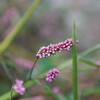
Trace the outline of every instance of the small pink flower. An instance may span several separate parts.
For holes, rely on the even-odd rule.
[[[51,44],[45,47],[46,46],[41,47],[39,51],[37,52],[36,57],[39,58],[43,58],[48,57],[52,55],[56,54],[57,51],[60,52],[67,50],[68,52],[73,45],[73,40],[74,39],[70,38],[68,39],[63,42],[61,42],[57,44]],[[76,43],[77,45],[79,41],[77,39]]]
[[[55,68],[51,70],[46,74],[46,81],[51,82],[56,79],[56,78],[60,72],[58,69]]]
[[[21,95],[23,95],[25,92],[25,88],[21,85],[23,85],[23,81],[16,79],[16,84],[11,87],[15,90],[15,91]]]

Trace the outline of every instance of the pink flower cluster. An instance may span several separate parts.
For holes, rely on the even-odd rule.
[[[46,81],[51,82],[56,79],[56,78],[60,72],[58,69],[55,68],[51,70],[46,74]]]
[[[70,38],[68,39],[63,42],[61,42],[57,44],[50,44],[49,46],[45,47],[46,46],[41,47],[39,51],[37,52],[36,57],[39,58],[43,58],[48,57],[55,54],[57,51],[60,52],[64,51],[65,50],[69,51],[70,49],[73,45],[73,40],[74,39]],[[77,39],[76,44],[78,44],[78,40]]]
[[[25,88],[21,85],[23,85],[23,81],[16,79],[16,84],[11,87],[15,90],[15,91],[21,95],[23,95],[25,92]]]

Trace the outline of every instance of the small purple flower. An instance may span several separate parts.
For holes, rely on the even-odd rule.
[[[15,91],[21,95],[23,95],[25,92],[25,88],[21,85],[23,85],[23,81],[16,79],[16,84],[11,87],[15,90]]]
[[[56,79],[56,78],[60,72],[58,69],[55,68],[51,70],[46,74],[46,81],[51,82]]]
[[[70,38],[68,39],[63,42],[61,42],[57,44],[51,44],[45,47],[46,46],[41,47],[39,51],[37,52],[36,57],[39,58],[43,58],[48,57],[52,55],[56,54],[57,51],[60,52],[67,50],[68,52],[73,45],[73,40],[74,39]],[[78,40],[77,39],[76,44],[78,44]]]

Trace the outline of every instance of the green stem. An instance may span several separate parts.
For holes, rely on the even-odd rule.
[[[44,85],[39,82],[41,81],[35,80],[34,79],[35,83],[36,83],[41,86],[47,91],[48,91],[48,93],[52,95],[56,100],[60,100],[58,95],[54,93],[52,89],[47,85],[46,84]]]
[[[78,72],[77,59],[77,52],[76,39],[76,27],[75,22],[74,20],[73,29],[73,100],[78,100]]]
[[[32,73],[34,69],[36,63],[38,59],[37,57],[36,59],[30,72],[29,79],[30,81],[32,77]]]
[[[83,57],[99,49],[100,49],[100,44],[99,44],[95,46],[89,49],[88,49],[82,53],[78,55],[78,59]],[[68,66],[72,64],[72,59],[69,59],[68,61],[58,66],[57,68],[61,70]],[[0,96],[0,99],[3,100],[7,100],[9,97],[10,91]],[[33,86],[34,82],[33,80],[30,81],[25,83],[24,87],[25,85],[25,89],[26,88]],[[15,97],[17,94],[18,96],[18,94],[14,92],[12,96],[13,97]],[[45,77],[45,74],[42,74],[41,77]]]
[[[10,34],[9,32],[9,34],[0,45],[0,54],[1,54],[7,49],[14,39],[20,32],[20,31],[22,28],[26,23],[32,14],[34,10],[35,11],[36,8],[38,7],[42,0],[35,0],[35,1],[32,5],[26,12],[24,15],[20,20],[15,27],[11,32]]]
[[[43,87],[45,90],[49,92],[49,94],[51,94],[56,100],[60,100],[59,96],[56,95],[58,94],[55,94],[51,88],[47,85],[43,85]]]
[[[11,89],[9,92],[5,93],[5,94],[0,96],[0,99],[3,100],[8,100],[11,93]],[[24,85],[25,88],[29,88],[29,87],[34,85],[35,83],[35,81],[33,80],[26,82]],[[18,95],[18,93],[17,93],[14,91],[13,90],[12,98]]]
[[[91,48],[90,48],[83,52],[78,55],[77,59],[79,60],[83,57],[99,49],[100,49],[100,44],[99,44],[95,46]],[[71,65],[72,63],[72,59],[69,59],[67,62],[63,63],[62,64],[58,66],[58,69],[62,70],[63,69],[67,66]]]

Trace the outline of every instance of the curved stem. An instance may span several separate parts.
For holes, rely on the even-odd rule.
[[[36,63],[38,59],[37,57],[36,59],[30,72],[29,79],[30,81],[31,79],[32,73],[34,69]]]
[[[97,45],[91,48],[86,50],[86,51],[83,52],[78,55],[78,59],[79,59],[91,53],[92,52],[96,51],[96,50],[100,49],[100,44]],[[68,61],[58,66],[57,68],[61,70],[65,68],[66,67],[67,67],[72,64],[72,59],[69,59]],[[10,91],[8,91],[8,92],[0,96],[0,98],[1,100],[5,100],[9,98]],[[34,82],[34,80],[29,81],[25,82],[25,86],[24,84],[25,88],[29,88],[29,87],[33,86]],[[15,91],[12,96],[12,97],[16,97],[14,96],[18,95]],[[40,77],[45,77],[45,73],[44,73],[40,75],[42,76]]]

